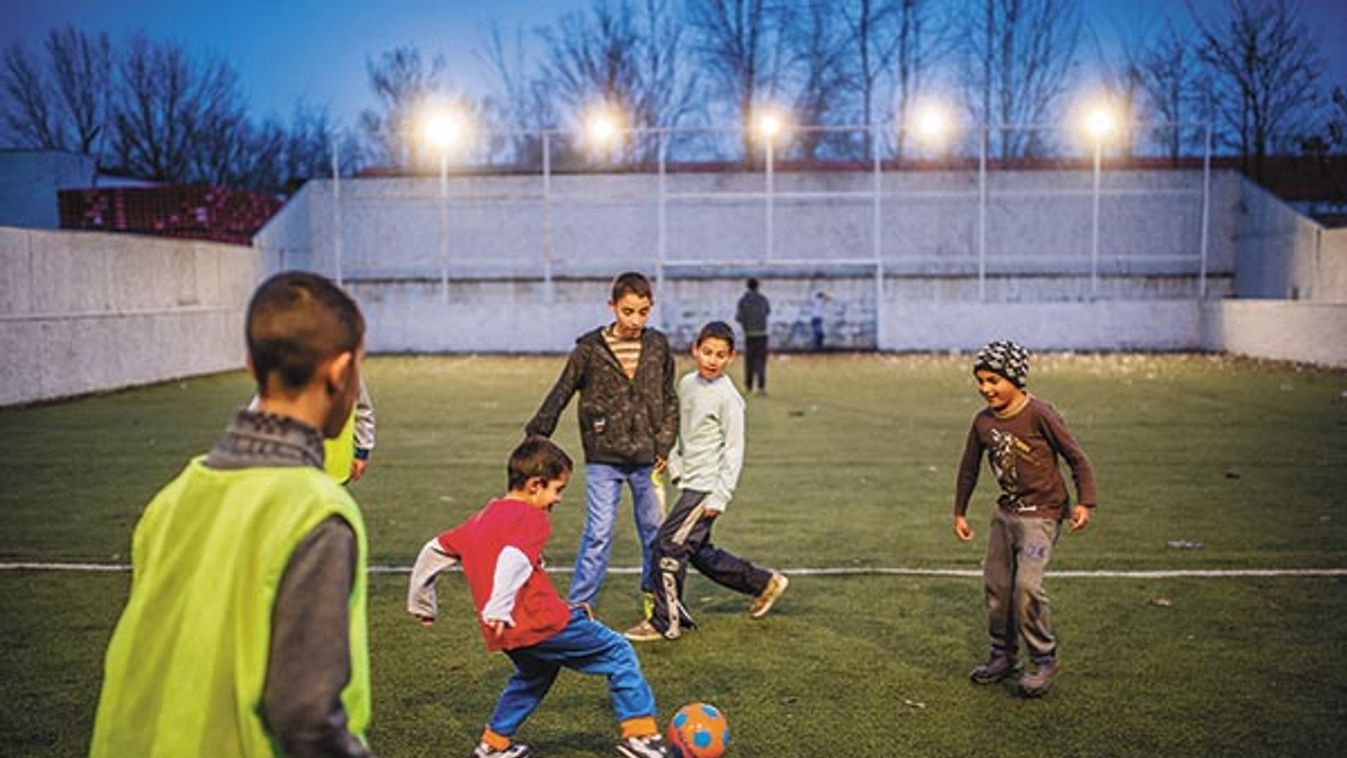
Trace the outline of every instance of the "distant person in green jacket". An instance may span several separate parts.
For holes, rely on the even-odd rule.
[[[363,738],[371,714],[366,623],[366,535],[360,510],[345,489],[324,473],[324,438],[336,437],[350,418],[359,389],[365,324],[356,303],[327,279],[311,273],[289,272],[270,277],[254,294],[247,311],[248,366],[258,385],[258,409],[240,411],[208,454],[196,458],[147,505],[133,533],[131,593],[109,643],[90,753],[93,758],[140,756],[372,756]]]

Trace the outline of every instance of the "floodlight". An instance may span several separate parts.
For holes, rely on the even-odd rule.
[[[1087,111],[1084,120],[1084,127],[1087,133],[1096,140],[1103,140],[1114,132],[1117,128],[1117,116],[1109,106],[1100,104],[1094,106]]]
[[[911,121],[910,127],[919,142],[930,145],[937,145],[945,141],[952,128],[952,122],[946,109],[935,103],[927,103],[917,109]]]
[[[603,145],[613,141],[621,130],[620,120],[613,109],[605,107],[594,110],[586,119],[585,130],[590,141],[597,145]]]
[[[431,113],[424,121],[422,129],[422,135],[427,142],[440,150],[446,150],[464,141],[466,137],[466,123],[462,115],[452,111],[444,110]]]
[[[770,142],[780,135],[785,129],[785,119],[779,112],[769,109],[764,109],[757,114],[755,121],[755,129],[759,137]]]

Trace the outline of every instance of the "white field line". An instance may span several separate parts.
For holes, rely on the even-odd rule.
[[[1310,568],[1264,569],[1242,569],[1074,570],[1049,571],[1048,576],[1055,578],[1090,579],[1238,578],[1277,577],[1347,577],[1347,568]],[[885,567],[800,567],[780,569],[790,576],[890,576],[980,578],[983,572],[977,569],[952,569]],[[44,571],[106,573],[129,572],[131,567],[126,564],[36,562],[0,562],[0,571]],[[403,565],[375,565],[368,568],[371,574],[409,574],[412,567]],[[641,569],[633,567],[610,567],[608,571],[614,574],[639,574]],[[571,569],[551,569],[549,573],[560,575],[571,574]]]

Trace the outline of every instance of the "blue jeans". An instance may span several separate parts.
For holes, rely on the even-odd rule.
[[[650,552],[663,518],[651,482],[652,465],[622,465],[587,463],[585,467],[587,512],[585,524],[578,549],[567,600],[572,603],[593,603],[601,588],[607,572],[617,511],[621,498],[622,485],[625,481],[631,488],[636,527],[642,548],[641,587],[649,586],[650,572]]]
[[[630,643],[611,629],[590,619],[582,608],[572,610],[570,623],[561,632],[532,646],[505,651],[517,667],[499,698],[488,725],[491,730],[503,736],[512,736],[537,707],[552,685],[562,667],[583,673],[607,676],[612,705],[619,722],[641,717],[654,717],[656,710],[653,694],[641,671],[637,657]]]

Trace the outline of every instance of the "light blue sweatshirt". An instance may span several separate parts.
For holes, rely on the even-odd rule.
[[[744,419],[744,401],[731,380],[724,375],[709,383],[695,371],[683,376],[678,385],[680,415],[679,438],[669,459],[670,478],[682,489],[708,493],[703,503],[706,510],[723,511],[731,501],[742,467],[745,442]]]

